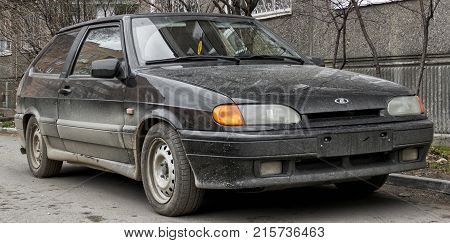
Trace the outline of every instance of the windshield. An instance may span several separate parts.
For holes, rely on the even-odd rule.
[[[299,58],[301,57],[282,41],[268,31],[263,27],[253,20],[241,18],[214,18],[213,20],[203,19],[192,19],[192,17],[178,17],[146,17],[133,19],[132,24],[133,37],[137,55],[141,64],[151,61],[170,59],[189,56],[218,56],[235,57],[266,56],[281,56]]]

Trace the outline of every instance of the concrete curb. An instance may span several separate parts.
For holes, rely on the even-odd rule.
[[[0,128],[0,133],[17,133],[17,129],[15,128]]]
[[[434,134],[433,145],[436,146],[450,146],[450,134]]]
[[[386,183],[397,186],[401,186],[420,189],[428,190],[442,193],[450,195],[450,181],[437,179],[429,178],[414,176],[399,174],[390,174]]]

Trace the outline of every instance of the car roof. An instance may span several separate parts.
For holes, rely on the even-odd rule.
[[[148,14],[134,14],[120,15],[96,19],[76,24],[71,26],[65,27],[59,30],[58,34],[69,31],[75,29],[90,25],[105,23],[118,21],[122,20],[126,18],[145,17],[161,17],[180,16],[184,16],[191,17],[194,19],[197,17],[214,17],[233,18],[237,18],[254,19],[251,17],[243,16],[227,14],[223,14],[201,13],[152,13]]]

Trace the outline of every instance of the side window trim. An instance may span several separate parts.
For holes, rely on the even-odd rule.
[[[53,36],[47,44],[39,53],[34,59],[30,65],[33,68],[36,64],[48,50],[50,47],[54,42],[57,36],[56,34],[55,36]]]
[[[65,32],[56,34],[49,42],[40,52],[34,59],[31,63],[29,69],[28,67],[27,71],[30,76],[37,76],[44,77],[49,76],[53,77],[64,78],[66,67],[70,61],[71,53],[74,47],[76,46],[77,42],[77,38],[79,37],[81,30],[82,29],[78,28]],[[63,68],[59,74],[53,73],[45,73],[35,72],[34,70],[36,65],[49,50],[55,42],[59,35],[74,33],[78,32],[67,54],[67,56],[64,62]]]
[[[67,71],[67,77],[70,78],[82,78],[91,77],[90,75],[86,75],[74,74],[73,73],[76,63],[77,60],[82,48],[88,36],[90,31],[96,29],[112,27],[117,27],[119,28],[120,36],[122,51],[124,55],[124,61],[127,62],[127,58],[125,49],[125,45],[123,37],[123,31],[121,22],[117,21],[117,22],[106,23],[88,26],[84,27],[83,34],[80,42],[79,42],[75,51],[69,67]]]
[[[72,68],[73,62],[75,61],[77,54],[78,50],[82,44],[85,34],[87,31],[87,27],[83,27],[79,29],[78,28],[79,32],[75,39],[73,44],[70,50],[64,66],[63,71],[61,75],[61,78],[67,78]]]

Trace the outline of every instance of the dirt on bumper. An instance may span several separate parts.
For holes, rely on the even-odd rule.
[[[433,123],[427,120],[408,122],[336,127],[328,128],[257,132],[242,132],[238,133],[194,131],[181,130],[180,134],[196,179],[196,185],[201,188],[218,189],[242,189],[246,188],[298,186],[317,184],[324,184],[364,177],[387,174],[426,167],[426,155],[433,138]],[[271,176],[261,176],[259,172],[261,163],[268,161],[280,161],[282,165],[282,173]],[[406,148],[417,148],[418,154],[417,160],[407,161],[402,161],[401,151]]]

